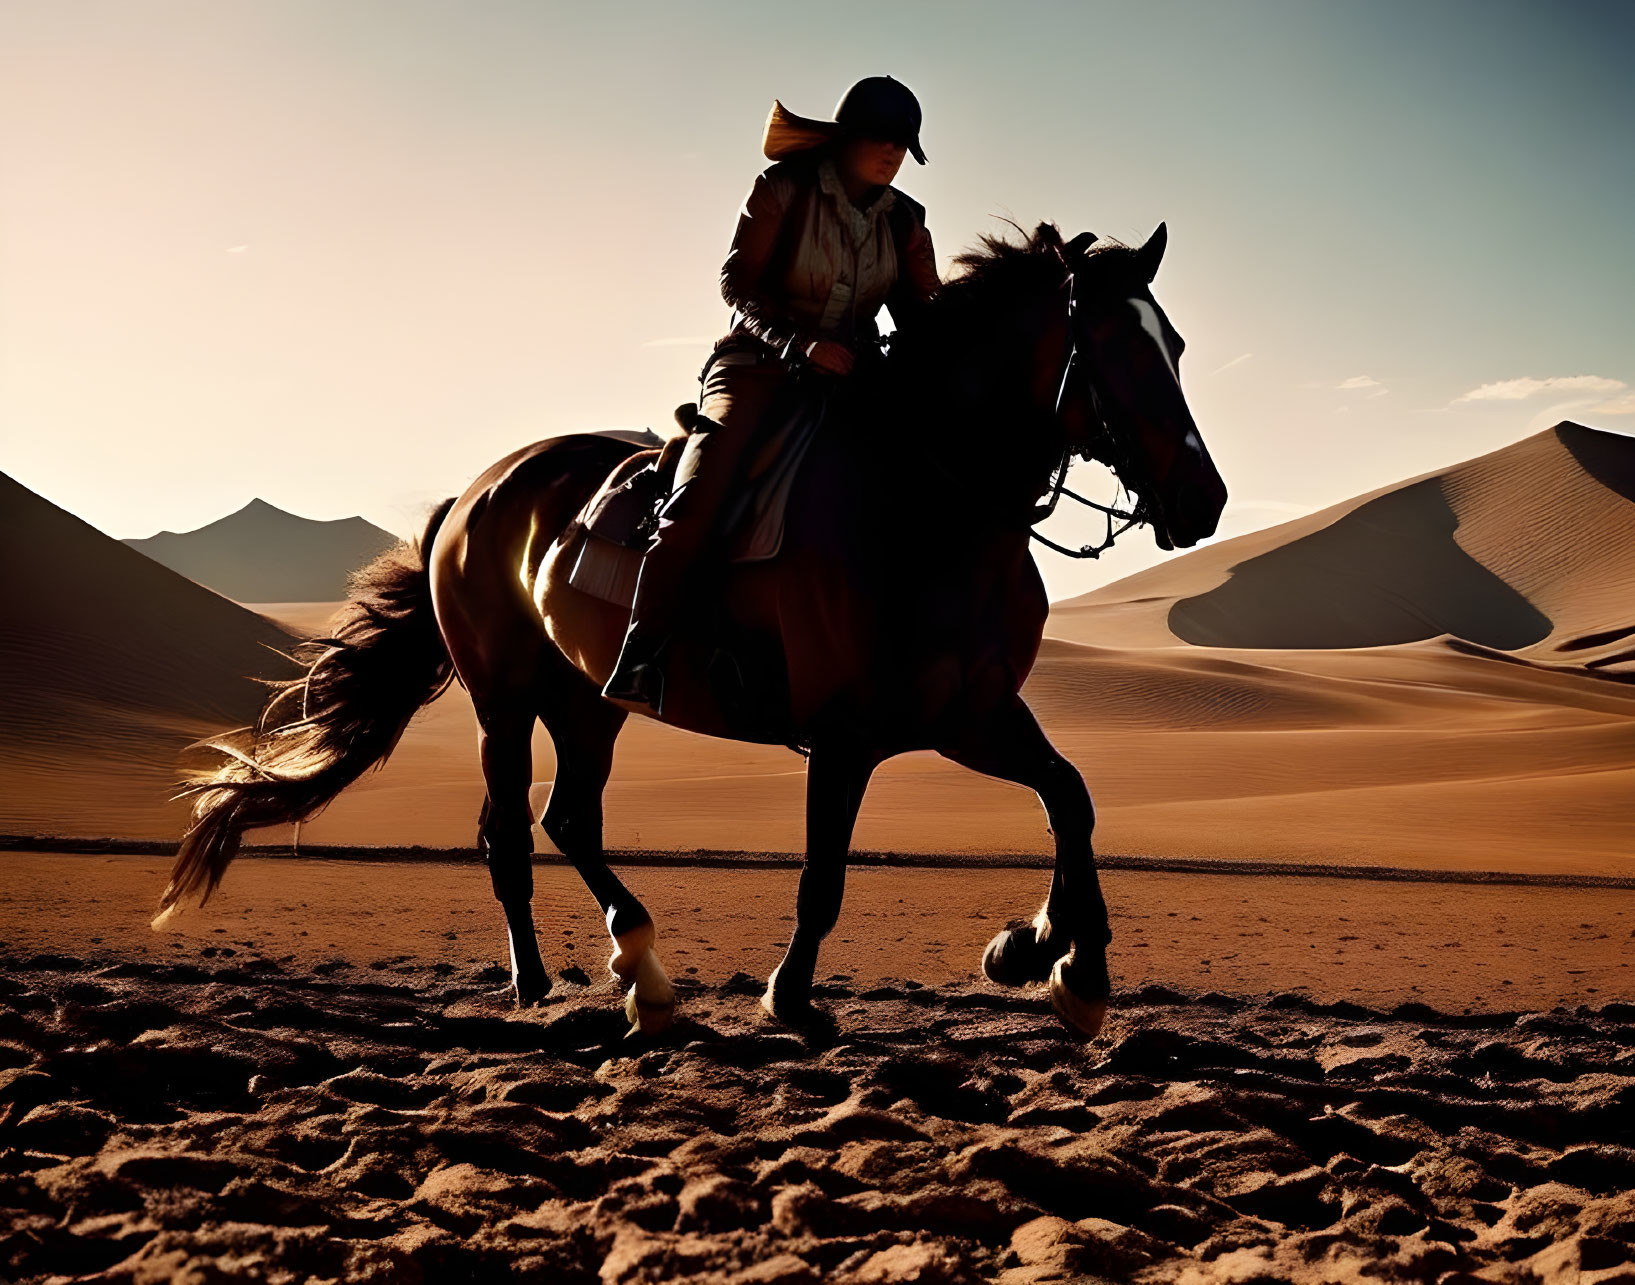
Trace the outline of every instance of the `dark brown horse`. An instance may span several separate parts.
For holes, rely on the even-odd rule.
[[[1163,226],[1139,249],[1084,234],[1067,242],[1047,223],[1020,245],[987,238],[926,311],[896,332],[888,355],[833,393],[790,500],[781,554],[770,562],[729,566],[694,587],[692,616],[670,649],[664,720],[706,734],[788,743],[807,752],[807,849],[792,938],[762,1001],[771,1014],[794,1023],[807,1017],[818,947],[839,916],[852,826],[873,770],[888,757],[920,748],[1038,792],[1055,836],[1056,862],[1047,902],[1031,923],[1015,923],[989,943],[982,965],[990,979],[1012,985],[1049,980],[1053,1005],[1075,1030],[1094,1035],[1107,1011],[1109,923],[1092,851],[1093,803],[1079,772],[1050,745],[1020,694],[1040,644],[1048,603],[1028,544],[1039,501],[1070,452],[1101,459],[1117,472],[1162,547],[1186,547],[1214,532],[1226,492],[1196,429],[1178,378],[1182,341],[1149,292],[1166,243]],[[402,548],[363,572],[331,636],[302,644],[306,673],[276,691],[256,728],[221,743],[229,762],[191,785],[196,807],[161,906],[215,887],[246,829],[308,818],[392,749],[412,715],[457,675],[477,708],[486,791],[478,838],[508,925],[516,1000],[537,1004],[550,990],[532,919],[531,729],[541,719],[554,740],[559,768],[541,825],[604,909],[615,948],[610,969],[630,986],[626,1011],[647,1030],[667,1022],[674,994],[653,950],[653,921],[605,861],[601,801],[625,712],[599,696],[627,626],[627,611],[582,593],[567,581],[575,514],[636,446],[608,435],[581,434],[542,441],[502,459],[433,515],[419,549]]]

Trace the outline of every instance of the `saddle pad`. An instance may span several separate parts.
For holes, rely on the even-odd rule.
[[[781,547],[788,501],[802,463],[825,417],[825,402],[805,397],[797,399],[788,415],[770,435],[749,468],[748,483],[738,504],[727,518],[729,561],[737,563],[774,559]]]
[[[633,606],[637,583],[643,559],[642,552],[600,538],[586,530],[581,530],[578,535],[579,548],[572,561],[567,581],[576,589],[596,599],[629,609]]]
[[[576,589],[616,605],[631,607],[642,556],[649,544],[650,518],[667,496],[674,473],[674,453],[645,450],[629,457],[614,470],[577,516],[571,536],[578,541],[568,579]],[[825,416],[822,403],[803,397],[767,436],[748,467],[746,482],[735,502],[723,514],[728,562],[770,561],[781,549],[788,500],[801,464]]]

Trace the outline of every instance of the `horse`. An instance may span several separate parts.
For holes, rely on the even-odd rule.
[[[795,1026],[822,1019],[810,1001],[820,945],[839,917],[853,826],[873,771],[890,756],[921,749],[1038,793],[1054,836],[1055,863],[1046,900],[1032,920],[1015,919],[985,947],[981,970],[1000,985],[1048,984],[1052,1005],[1073,1033],[1094,1038],[1108,1012],[1110,923],[1093,852],[1094,805],[1081,773],[1049,742],[1020,693],[1039,648],[1049,604],[1029,546],[1034,524],[1055,504],[1071,457],[1100,460],[1137,501],[1124,524],[1147,523],[1161,549],[1186,548],[1214,533],[1227,493],[1189,410],[1178,373],[1184,341],[1150,292],[1168,237],[1163,224],[1139,247],[1042,223],[1019,242],[985,234],[934,298],[898,325],[885,354],[825,394],[825,418],[789,495],[781,552],[771,561],[718,566],[691,592],[690,614],[668,649],[662,721],[709,735],[785,743],[806,755],[806,846],[791,937],[760,1002],[773,1018]],[[627,710],[601,697],[628,622],[628,611],[575,588],[569,577],[577,514],[640,446],[611,434],[580,433],[547,439],[507,455],[433,513],[418,544],[401,546],[355,576],[351,596],[328,630],[294,650],[304,673],[278,681],[256,725],[212,742],[226,761],[185,783],[194,803],[155,926],[192,894],[208,899],[249,828],[307,820],[393,748],[413,715],[457,677],[476,707],[485,792],[476,839],[507,925],[515,1003],[539,1005],[551,989],[532,918],[531,734],[537,718],[553,738],[558,768],[540,825],[603,909],[632,1030],[660,1031],[673,1017],[674,991],[657,956],[653,918],[608,864],[601,799]],[[722,655],[750,700],[722,700]]]

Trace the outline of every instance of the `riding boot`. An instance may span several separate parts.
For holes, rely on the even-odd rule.
[[[786,376],[775,364],[733,363],[724,359],[717,362],[701,394],[700,409],[677,466],[674,491],[660,512],[657,533],[644,557],[635,592],[630,623],[616,667],[603,690],[602,696],[635,712],[659,715],[667,666],[663,654],[684,616],[689,584],[732,491],[743,474],[746,454],[756,440],[756,429]]]
[[[636,707],[655,716],[661,715],[664,677],[661,655],[668,639],[647,636],[634,625],[626,635],[615,669],[602,691],[603,697],[628,708]]]
[[[601,692],[605,698],[638,712],[646,712],[656,717],[661,713],[664,682],[663,654],[672,636],[674,618],[679,605],[677,588],[650,552],[644,559],[635,591],[630,624],[615,669]]]

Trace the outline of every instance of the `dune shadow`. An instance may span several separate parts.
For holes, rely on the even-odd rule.
[[[1469,555],[1453,538],[1459,523],[1436,477],[1379,496],[1319,531],[1236,566],[1227,582],[1206,593],[1175,602],[1167,620],[1174,635],[1193,645],[1275,649],[1331,649],[1399,644],[1449,634],[1499,650],[1513,650],[1538,642],[1550,633],[1553,622],[1520,593]]]
[[[1635,439],[1620,434],[1588,428],[1570,421],[1562,421],[1554,430],[1558,438],[1577,463],[1596,480],[1626,500],[1635,502]]]

